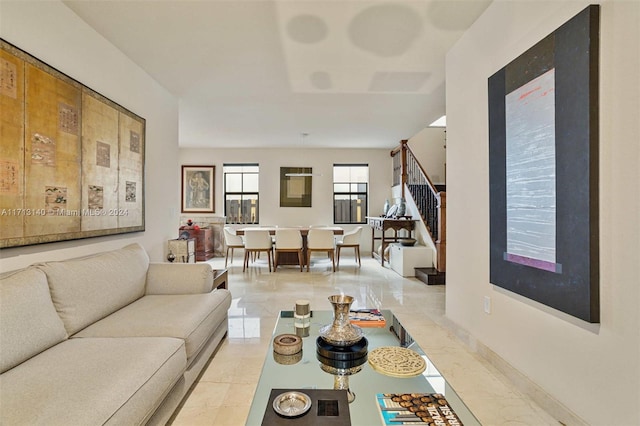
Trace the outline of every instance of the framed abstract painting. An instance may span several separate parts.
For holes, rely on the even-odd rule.
[[[311,207],[312,203],[312,168],[302,167],[280,167],[280,207]]]
[[[588,322],[599,322],[599,245],[598,176],[599,6],[591,5],[497,72],[488,79],[489,111],[490,245],[490,282],[496,285]]]

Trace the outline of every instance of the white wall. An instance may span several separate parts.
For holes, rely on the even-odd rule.
[[[640,257],[640,143],[640,1],[601,1],[600,122],[600,257],[601,324],[590,325],[489,284],[489,199],[487,78],[587,6],[586,1],[495,1],[447,55],[447,152],[448,236],[446,303],[447,316],[587,423],[595,425],[640,425],[640,289],[639,265]],[[483,312],[483,296],[491,297],[492,311],[489,316]]]
[[[408,140],[408,145],[415,156],[434,184],[446,184],[445,168],[446,160],[445,138],[446,134],[444,128],[432,128],[426,127]]]
[[[0,1],[0,37],[146,119],[146,232],[87,239],[1,250],[0,270],[4,271],[23,267],[35,262],[73,257],[120,247],[131,242],[139,242],[147,249],[152,260],[162,260],[167,239],[175,237],[175,229],[178,223],[180,181],[178,162],[178,105],[177,100],[123,54],[79,18],[60,1],[42,1],[16,2]]]
[[[258,163],[260,167],[259,196],[261,225],[294,226],[305,226],[317,224],[333,224],[333,164],[348,163],[369,164],[369,216],[377,216],[382,214],[385,199],[392,197],[390,186],[392,171],[390,149],[274,149],[180,149],[180,165],[216,165],[215,189],[216,199],[216,215],[224,216],[223,193],[223,163]],[[313,167],[313,173],[323,174],[312,178],[312,208],[279,207],[280,193],[280,167]],[[370,227],[364,227],[362,239],[362,252],[370,252]],[[345,230],[354,227],[344,225]],[[194,218],[200,216],[193,214]]]

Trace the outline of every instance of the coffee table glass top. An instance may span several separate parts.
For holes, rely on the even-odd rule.
[[[348,385],[351,395],[356,397],[349,405],[351,424],[355,426],[371,426],[383,424],[376,402],[376,393],[442,393],[463,424],[467,426],[480,424],[413,339],[389,310],[382,310],[386,320],[386,326],[381,328],[363,328],[364,335],[368,342],[368,351],[384,346],[406,347],[418,353],[426,362],[426,370],[420,375],[407,378],[396,378],[376,372],[368,362],[362,362],[348,377]],[[269,396],[272,389],[334,389],[334,386],[344,386],[344,378],[337,380],[333,373],[337,371],[321,364],[317,355],[317,344],[318,332],[321,327],[333,321],[333,311],[313,311],[308,323],[302,324],[300,319],[293,319],[293,311],[281,311],[272,336],[283,334],[297,334],[302,337],[303,347],[302,352],[295,355],[281,356],[273,352],[273,339],[270,345],[247,420],[247,425],[260,425],[262,421],[267,405],[272,405]],[[295,327],[308,324],[308,328]]]

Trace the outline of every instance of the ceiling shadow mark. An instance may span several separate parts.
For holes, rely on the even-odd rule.
[[[401,55],[408,50],[420,34],[423,28],[422,20],[417,13],[407,6],[390,4],[371,6],[358,14],[349,24],[348,33],[353,44],[359,48],[378,56],[385,57],[392,57]]]
[[[299,15],[290,19],[286,26],[287,33],[291,39],[297,42],[305,44],[312,44],[317,43],[325,39],[328,34],[328,27],[324,20],[314,15]]]

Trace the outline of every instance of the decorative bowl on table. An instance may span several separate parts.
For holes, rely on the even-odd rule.
[[[279,414],[285,417],[295,417],[300,416],[307,412],[311,407],[311,398],[305,393],[294,391],[288,391],[277,396],[273,402],[273,409]]]
[[[399,240],[399,241],[402,246],[413,246],[416,244],[417,240],[414,238],[403,238]]]
[[[275,352],[281,355],[291,355],[296,354],[302,350],[302,339],[298,336],[294,334],[281,334],[276,336],[273,340],[273,348]]]

